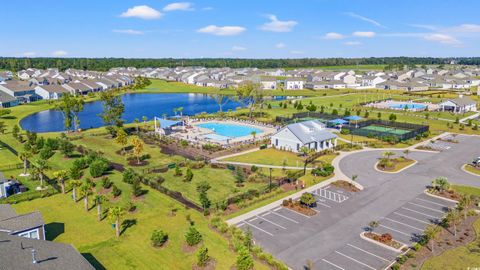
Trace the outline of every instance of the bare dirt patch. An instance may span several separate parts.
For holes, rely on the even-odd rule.
[[[349,192],[356,192],[361,191],[355,185],[347,181],[343,180],[340,180],[333,182],[331,185]]]

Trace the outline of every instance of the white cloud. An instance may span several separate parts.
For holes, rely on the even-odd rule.
[[[233,46],[232,49],[232,51],[243,51],[247,50],[247,48],[240,46]]]
[[[297,22],[292,20],[286,21],[281,21],[274,15],[267,15],[270,20],[270,22],[266,23],[260,27],[261,30],[275,32],[288,32],[292,31],[294,27],[299,23]]]
[[[285,48],[287,46],[283,43],[277,43],[275,46],[276,48],[281,49]]]
[[[346,15],[347,15],[354,18],[359,19],[363,21],[365,21],[378,27],[384,28],[388,28],[386,27],[377,21],[374,20],[370,18],[365,17],[361,15],[357,14],[353,12],[347,12]]]
[[[347,41],[349,42],[345,42],[342,44],[349,46],[355,46],[360,45],[363,43],[356,41]]]
[[[52,51],[52,55],[56,57],[62,57],[67,55],[68,53],[66,51],[62,50],[58,50],[53,52]]]
[[[432,31],[438,29],[438,27],[433,25],[425,24],[406,24],[411,27],[423,29],[432,30]]]
[[[352,35],[357,37],[370,38],[374,37],[376,34],[375,32],[367,31],[357,31],[352,34]]]
[[[169,4],[163,8],[163,11],[169,12],[170,11],[190,11],[194,10],[192,3],[188,2],[175,2],[177,3],[173,3]]]
[[[135,6],[131,8],[130,8],[119,16],[127,18],[134,17],[139,18],[147,20],[156,19],[160,18],[163,14],[157,10],[150,7],[146,5],[143,5],[139,6]]]
[[[210,34],[220,36],[231,36],[238,35],[246,31],[246,28],[239,26],[222,26],[210,25],[205,27],[204,27],[197,30],[197,32],[202,33]]]
[[[22,56],[27,57],[32,57],[36,55],[36,52],[30,51],[28,52],[24,52],[22,55]]]
[[[305,54],[303,53],[305,52],[297,50],[293,50],[289,52],[292,54],[299,55],[301,54]]]
[[[125,34],[132,35],[142,35],[145,33],[142,31],[130,29],[116,29],[112,31],[115,33]]]
[[[445,29],[446,31],[451,32],[471,33],[480,33],[480,25],[476,24],[464,24],[450,28]]]
[[[336,40],[345,38],[345,36],[341,34],[333,32],[330,32],[328,33],[323,36],[323,39],[332,40]]]
[[[428,34],[423,37],[426,40],[436,42],[443,44],[452,45],[458,45],[462,44],[462,42],[452,36],[444,34],[435,33],[433,34]]]

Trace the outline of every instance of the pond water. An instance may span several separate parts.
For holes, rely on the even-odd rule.
[[[187,93],[183,94],[173,93],[154,93],[150,94],[146,93],[141,93],[137,94],[128,94],[121,96],[125,107],[125,111],[122,117],[126,124],[133,122],[137,117],[141,122],[144,115],[150,120],[156,116],[161,118],[164,113],[168,116],[174,116],[174,108],[183,107],[183,115],[194,115],[203,112],[210,113],[219,112],[219,105],[210,96],[203,94],[195,94]],[[21,120],[20,124],[23,129],[35,132],[57,132],[65,130],[63,123],[63,116],[61,112],[53,110],[47,110],[30,115]],[[99,115],[103,110],[101,101],[95,101],[84,105],[84,110],[79,114],[80,122],[80,127],[84,129],[100,127],[104,125]],[[240,102],[229,100],[223,107],[223,111],[232,110],[242,106]]]

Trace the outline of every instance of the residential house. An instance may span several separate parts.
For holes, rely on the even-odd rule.
[[[63,94],[70,93],[66,88],[61,85],[55,84],[51,84],[53,85],[39,85],[35,87],[35,93],[43,99],[48,100],[56,100],[60,98]]]
[[[20,102],[25,103],[27,103],[38,100],[38,96],[35,93],[35,86],[33,83],[29,82],[14,80],[10,80],[12,81],[7,81],[2,84],[0,84],[0,91],[1,91],[13,97],[17,98]]]
[[[441,108],[442,111],[450,111],[456,113],[464,113],[472,111],[477,111],[477,105],[475,101],[467,97],[461,95],[457,98],[448,100],[439,104]]]
[[[277,89],[277,81],[275,77],[264,77],[260,79],[260,83],[262,87],[262,89],[267,90],[273,90]]]
[[[19,104],[19,100],[16,98],[5,93],[0,91],[0,108],[7,108],[16,106]]]
[[[306,81],[306,79],[305,78],[295,77],[289,77],[285,79],[285,89],[288,90],[299,90],[304,89],[304,85]]]
[[[329,149],[331,149],[337,145],[337,136],[326,129],[324,124],[316,120],[311,120],[303,122],[291,124],[284,127],[271,136],[271,145],[276,148],[299,153],[304,146],[317,152]]]
[[[45,240],[45,223],[40,213],[41,212],[34,212],[18,215],[12,207],[8,204],[0,204],[0,231],[8,234],[32,239]]]

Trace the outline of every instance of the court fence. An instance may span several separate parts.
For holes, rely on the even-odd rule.
[[[346,129],[349,130],[350,134],[361,136],[378,138],[380,139],[393,138],[397,141],[403,141],[411,139],[423,134],[429,131],[429,125],[423,125],[382,120],[367,120],[356,123],[352,123],[342,126],[342,129]],[[384,128],[393,129],[393,132],[379,130],[369,129],[364,129],[370,126],[376,126]],[[403,130],[406,132],[395,132],[395,130]]]

